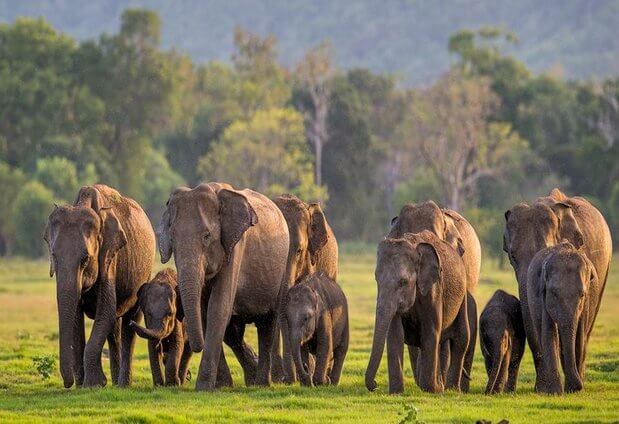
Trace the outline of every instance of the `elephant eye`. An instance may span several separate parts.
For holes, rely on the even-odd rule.
[[[210,240],[211,236],[211,233],[208,231],[207,231],[203,234],[203,238],[205,242],[206,241]]]
[[[90,259],[90,256],[86,254],[80,260],[80,262],[82,266],[86,266],[88,263]]]
[[[297,248],[296,255],[298,256],[302,254],[303,251],[300,247],[298,250]]]
[[[408,280],[406,279],[400,279],[399,281],[399,285],[403,287],[408,285]]]

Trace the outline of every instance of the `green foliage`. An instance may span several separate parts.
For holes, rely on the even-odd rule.
[[[326,200],[326,192],[324,187],[317,187],[313,182],[313,171],[311,158],[304,134],[303,119],[298,112],[291,109],[272,109],[258,112],[248,121],[235,121],[224,132],[221,139],[213,144],[208,154],[199,161],[198,171],[205,181],[226,181],[240,188],[251,187],[269,196],[274,196],[288,192],[307,200]]]
[[[37,160],[34,178],[50,190],[53,194],[55,198],[69,202],[73,200],[78,189],[78,180],[77,171],[74,163],[65,158],[57,157],[51,157]]]
[[[44,380],[48,380],[53,373],[55,369],[56,364],[56,360],[54,356],[50,355],[38,355],[33,357],[33,362],[38,373]]]
[[[45,251],[44,243],[42,238],[47,219],[54,202],[54,197],[53,193],[40,183],[36,181],[32,181],[22,186],[14,201],[12,213],[13,217],[13,224],[17,235],[16,242],[16,251],[20,254],[31,257],[40,257],[44,255]]]
[[[20,169],[12,169],[5,163],[0,161],[0,254],[11,254],[16,235],[16,230],[14,225],[13,212],[13,202],[27,180]]]
[[[183,184],[183,180],[177,173],[173,171],[163,154],[156,150],[151,149],[144,159],[147,165],[145,169],[142,186],[140,190],[141,195],[138,199],[141,205],[148,214],[152,217],[158,216],[166,202],[172,189]]]

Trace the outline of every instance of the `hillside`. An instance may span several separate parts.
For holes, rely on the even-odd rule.
[[[127,7],[145,6],[157,11],[163,18],[163,44],[188,52],[198,61],[213,59],[228,60],[232,50],[232,32],[236,24],[255,32],[276,34],[282,58],[287,64],[295,60],[307,47],[325,38],[331,39],[336,49],[338,62],[343,67],[368,67],[375,71],[395,73],[410,83],[429,82],[448,66],[450,58],[446,50],[447,37],[460,28],[474,28],[485,25],[504,25],[517,33],[522,41],[513,52],[533,70],[561,69],[567,78],[586,78],[619,73],[619,39],[616,26],[619,21],[619,2],[611,0],[549,0],[542,2],[534,0],[509,1],[505,0],[453,0],[449,2],[424,0],[357,1],[301,0],[278,1],[214,0],[207,2],[196,0],[95,0],[88,2],[77,0],[0,0],[0,21],[11,22],[18,16],[43,16],[61,30],[79,38],[97,37],[102,31],[113,32],[117,30],[120,13]]]

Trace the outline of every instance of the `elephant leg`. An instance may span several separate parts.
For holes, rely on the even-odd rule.
[[[217,368],[217,373],[215,385],[216,388],[227,387],[233,387],[233,381],[231,373],[225,355],[224,350],[222,345]]]
[[[224,341],[232,350],[240,364],[243,370],[245,383],[248,386],[252,385],[255,380],[257,368],[257,357],[253,350],[244,340],[245,324],[232,318],[232,319],[226,330],[224,337]]]
[[[118,385],[121,359],[121,335],[122,331],[121,322],[121,318],[117,318],[113,329],[111,333],[107,337],[109,356],[111,377],[112,377],[112,385]]]
[[[343,339],[340,343],[334,350],[333,355],[333,365],[330,372],[330,379],[332,385],[338,385],[340,379],[344,361],[347,353],[349,342],[349,333],[348,326],[347,324],[344,333]]]
[[[84,387],[106,386],[107,379],[103,371],[101,360],[102,350],[107,337],[112,331],[116,322],[116,297],[114,285],[108,281],[101,281],[97,295],[96,315],[89,339],[85,347],[84,354],[84,366],[85,370],[84,383]]]
[[[506,392],[514,392],[516,389],[520,363],[524,352],[524,345],[519,345],[514,339],[511,344],[512,349],[511,356],[511,360],[509,365],[508,374],[508,378],[506,386]]]
[[[162,370],[163,366],[163,355],[161,351],[161,347],[158,340],[148,340],[148,351],[152,377],[154,386],[163,386],[165,383],[163,374]]]
[[[168,386],[181,386],[181,381],[179,377],[179,370],[184,344],[182,338],[182,330],[177,325],[168,341],[169,345],[165,365],[165,384]]]
[[[389,394],[401,393],[404,391],[403,370],[404,331],[401,319],[397,314],[391,321],[387,336],[387,354],[389,385]]]
[[[545,309],[542,313],[541,338],[541,343],[544,347],[542,374],[542,384],[539,388],[536,384],[536,391],[545,392],[551,394],[561,394],[563,391],[561,380],[558,368],[559,340],[558,331],[555,324],[551,319]]]
[[[439,393],[444,391],[444,385],[438,376],[439,360],[439,350],[440,346],[439,341],[438,323],[434,317],[428,317],[428,321],[425,322],[421,329],[421,348],[420,355],[418,359],[419,371],[419,386],[422,390],[433,393]]]
[[[282,345],[281,340],[280,332],[277,331],[273,339],[273,345],[271,355],[271,363],[272,367],[271,372],[271,378],[273,382],[278,383],[283,382],[284,378],[284,372],[283,357],[280,351],[281,350],[280,346]]]
[[[526,284],[519,284],[519,293],[521,309],[523,321],[523,325],[525,329],[526,339],[532,353],[534,365],[536,373],[535,390],[539,392],[541,390],[542,363],[541,348],[538,340],[535,335],[534,324],[535,326],[535,320],[531,315],[537,311],[530,311],[526,287]],[[541,323],[541,317],[539,317],[540,321]]]
[[[132,381],[132,362],[135,345],[136,335],[134,328],[130,324],[131,321],[139,322],[141,318],[142,313],[136,305],[125,314],[122,319],[122,324],[121,341],[122,345],[121,352],[121,365],[119,379],[119,386],[126,387],[130,385]]]
[[[447,388],[459,391],[461,390],[461,382],[463,373],[465,356],[467,352],[470,337],[469,330],[469,323],[467,311],[467,302],[465,298],[463,304],[454,324],[454,329],[455,335],[451,340],[450,346],[451,348],[451,356],[450,365],[447,377]]]
[[[255,323],[258,331],[258,341],[259,345],[258,354],[258,366],[255,384],[261,386],[269,386],[271,381],[270,377],[271,371],[271,355],[274,335],[272,326],[275,325],[276,313],[262,321]]]
[[[74,337],[74,371],[76,386],[80,388],[83,384],[84,378],[84,359],[85,337],[84,318],[84,314],[80,307],[76,314],[76,319]]]
[[[466,393],[470,388],[471,374],[475,350],[477,343],[477,331],[478,327],[477,306],[475,299],[470,293],[467,293],[467,308],[469,331],[470,337],[466,355],[464,361],[464,368],[463,377],[461,383],[461,390]]]
[[[420,350],[418,346],[408,345],[409,357],[411,368],[413,375],[415,383],[419,386],[418,359]]]
[[[298,381],[296,373],[296,369],[293,358],[292,351],[292,347],[288,336],[289,332],[288,327],[288,323],[286,319],[281,319],[280,321],[283,344],[283,362],[284,378],[283,382],[286,384],[292,384]]]
[[[189,369],[189,363],[193,353],[188,343],[184,343],[180,362],[179,367],[179,374],[180,384],[183,385],[187,380]]]
[[[445,386],[447,383],[447,377],[451,361],[451,344],[449,338],[441,343],[440,348],[440,372],[439,374],[442,382]]]

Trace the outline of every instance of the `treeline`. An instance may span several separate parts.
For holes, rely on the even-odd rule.
[[[394,78],[363,69],[339,70],[334,65],[332,47],[325,42],[308,51],[300,62],[287,68],[278,61],[275,38],[261,37],[238,28],[235,32],[235,51],[229,63],[211,62],[198,65],[180,52],[160,48],[161,19],[153,12],[137,8],[124,11],[119,32],[93,41],[78,42],[56,31],[46,21],[23,18],[0,26],[0,248],[2,254],[42,255],[41,231],[53,202],[72,202],[79,185],[103,182],[140,201],[156,225],[171,188],[179,185],[218,180],[253,188],[273,196],[287,191],[308,200],[322,200],[339,240],[374,241],[384,233],[390,219],[404,202],[433,198],[468,215],[480,234],[489,254],[500,254],[503,211],[517,201],[528,200],[558,185],[568,192],[585,195],[604,211],[616,235],[619,227],[619,78],[593,82],[567,82],[551,75],[534,75],[521,63],[501,53],[500,47],[515,40],[513,35],[489,28],[477,32],[463,31],[452,36],[448,47],[454,59],[452,69],[429,87],[413,89],[400,86]]]

